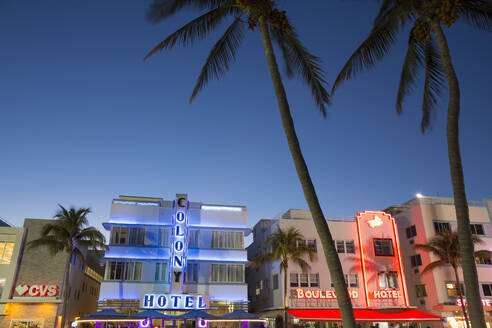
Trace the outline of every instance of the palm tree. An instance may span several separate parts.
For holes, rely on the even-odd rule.
[[[459,143],[459,131],[460,93],[458,80],[453,65],[447,41],[441,23],[449,27],[460,17],[471,26],[487,31],[492,31],[492,2],[488,0],[383,0],[372,29],[368,37],[355,51],[339,73],[333,86],[332,93],[345,80],[351,79],[361,72],[371,68],[388,53],[392,45],[396,40],[397,33],[406,25],[413,24],[408,41],[408,50],[405,57],[398,90],[396,105],[397,114],[401,114],[403,100],[413,90],[419,70],[423,68],[425,73],[423,97],[421,129],[423,133],[431,127],[431,115],[438,103],[438,98],[445,87],[445,79],[449,88],[449,98],[446,130],[448,147],[448,154],[458,227],[458,232],[465,283],[468,293],[471,323],[475,327],[485,327],[484,313],[480,297],[477,273],[474,258],[474,249],[470,226],[469,214]]]
[[[315,252],[314,248],[303,243],[304,238],[300,231],[293,227],[291,227],[285,230],[279,228],[277,232],[270,235],[265,244],[265,252],[253,259],[251,266],[254,267],[258,267],[266,263],[277,261],[280,261],[280,270],[283,275],[284,317],[284,327],[287,327],[288,295],[287,290],[287,272],[290,261],[296,264],[301,268],[302,272],[306,272],[310,269],[310,265],[304,260],[304,256],[307,254],[312,262]]]
[[[338,299],[337,300],[341,311],[343,326],[347,328],[355,328],[355,321],[342,267],[337,254],[329,228],[320,206],[316,192],[300,147],[273,47],[273,41],[277,44],[283,56],[288,77],[297,76],[308,85],[316,104],[324,117],[326,113],[326,106],[330,104],[330,97],[324,86],[326,82],[319,58],[311,54],[299,39],[295,30],[288,20],[285,11],[278,10],[274,1],[266,0],[155,0],[150,8],[148,17],[151,22],[156,23],[168,18],[184,8],[192,8],[206,10],[204,14],[184,25],[155,46],[144,58],[148,58],[159,51],[173,48],[177,44],[187,46],[203,39],[228,17],[232,17],[232,22],[213,47],[200,73],[190,99],[190,103],[211,78],[218,79],[228,71],[231,63],[236,58],[239,45],[243,39],[246,26],[253,30],[259,28],[266,58],[276,96],[284,131],[301,185],[321,242]]]
[[[66,258],[63,288],[63,301],[61,317],[61,327],[64,328],[66,319],[66,307],[68,300],[68,295],[67,291],[69,284],[71,260],[72,256],[77,256],[82,262],[86,261],[81,249],[106,249],[105,238],[103,234],[95,228],[88,225],[88,220],[86,216],[91,212],[90,208],[84,208],[76,209],[72,207],[68,210],[58,204],[60,208],[54,216],[56,220],[43,226],[40,238],[29,242],[28,247],[30,248],[47,247],[53,255],[61,252],[65,252],[67,256]]]
[[[458,267],[461,266],[461,256],[458,238],[458,233],[454,231],[446,231],[448,230],[439,233],[429,240],[428,244],[414,244],[415,249],[422,250],[433,254],[439,259],[430,263],[422,270],[422,274],[446,265],[450,265],[453,269],[455,277],[457,292],[460,299],[466,325],[468,327],[468,318],[462,294],[458,273]],[[475,252],[475,257],[485,257],[490,258],[490,252],[486,250],[483,250]],[[484,242],[478,237],[473,234],[472,239],[474,244],[479,244]]]

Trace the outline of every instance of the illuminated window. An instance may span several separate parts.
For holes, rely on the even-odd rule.
[[[300,286],[303,287],[309,287],[309,283],[308,276],[309,278],[308,274],[301,273],[300,276]]]
[[[132,281],[141,280],[142,266],[142,262],[131,262],[111,261],[106,262],[105,280],[128,280]]]
[[[446,222],[435,222],[434,220],[433,225],[434,223],[434,228],[436,233],[447,232],[451,231],[450,226],[450,224]]]
[[[488,296],[486,297],[492,296],[492,284],[482,284],[482,288],[484,296]]]
[[[484,231],[483,226],[482,224],[471,224],[470,226],[472,234],[479,235],[484,235]]]
[[[212,231],[212,243],[211,248],[233,249],[244,249],[244,233],[235,231]]]
[[[260,295],[261,291],[261,281],[257,281],[255,284],[255,295],[258,295],[256,296]]]
[[[42,328],[44,323],[44,320],[42,319],[38,319],[34,320],[11,320],[10,327],[11,328]]]
[[[458,292],[457,286],[455,282],[449,282],[445,284],[447,291],[448,296],[451,297],[455,297],[459,295]],[[462,295],[465,295],[464,283],[460,283],[460,287]]]
[[[491,257],[476,256],[476,264],[491,265],[492,265],[492,261]]]
[[[15,243],[11,242],[0,241],[0,264],[10,264],[13,251]]]
[[[290,273],[290,286],[293,287],[299,287],[299,285],[298,274],[296,273]]]
[[[244,283],[244,265],[240,264],[211,264],[211,281],[214,282],[237,283]]]
[[[382,289],[398,289],[398,276],[397,272],[379,272],[378,275],[379,288]]]
[[[198,281],[198,263],[188,263],[187,265],[185,277],[185,282],[188,283],[197,283]]]
[[[375,255],[378,256],[394,256],[394,251],[393,246],[392,239],[374,238],[376,239],[373,239]]]
[[[427,296],[426,285],[424,284],[419,284],[421,285],[416,285],[416,291],[417,297],[425,297]]]
[[[156,263],[155,280],[158,281],[166,281],[167,279],[167,264],[166,262],[162,262],[160,263]]]
[[[407,238],[411,238],[416,236],[417,235],[416,228],[416,227],[417,226],[413,225],[411,226],[407,228],[406,227],[406,232]]]
[[[277,290],[279,287],[279,281],[278,277],[279,278],[278,274],[274,274],[273,276],[272,274],[272,288],[273,290]]]
[[[188,248],[198,248],[199,246],[199,230],[191,230],[191,228],[188,232]]]
[[[319,287],[319,274],[317,273],[313,274],[310,274],[309,277],[310,283],[310,287]]]
[[[111,230],[110,243],[117,245],[144,245],[145,241],[145,228],[139,228],[117,227],[113,226]]]
[[[421,266],[422,264],[422,260],[420,254],[415,255],[411,256],[411,263],[412,267],[414,267]]]

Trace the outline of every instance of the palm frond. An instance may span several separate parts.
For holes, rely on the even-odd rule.
[[[250,264],[251,267],[256,268],[261,266],[265,264],[279,259],[274,253],[270,252],[255,256],[257,257],[253,258]]]
[[[423,98],[421,128],[422,133],[431,128],[431,114],[436,109],[438,102],[437,98],[441,95],[443,90],[445,87],[445,81],[443,69],[439,52],[432,39],[430,41],[425,44],[424,49],[425,65],[424,63],[425,71],[425,78]]]
[[[475,252],[475,256],[481,258],[490,259],[492,255],[492,252],[488,250],[479,250]]]
[[[213,47],[202,69],[189,101],[191,103],[198,93],[207,83],[212,77],[217,79],[228,71],[229,69],[230,62],[235,59],[237,51],[244,34],[244,25],[240,17],[236,17],[234,21],[227,29],[223,35]]]
[[[324,116],[326,116],[326,105],[330,105],[330,97],[328,92],[324,87],[327,83],[325,77],[325,73],[322,68],[320,58],[313,55],[308,51],[306,47],[302,45],[294,29],[288,30],[282,30],[270,24],[270,31],[274,40],[279,46],[282,52],[288,75],[297,74],[309,87],[316,104]]]
[[[414,87],[416,83],[416,78],[419,72],[423,65],[423,56],[421,48],[415,39],[413,35],[413,29],[411,30],[409,39],[407,52],[405,57],[401,74],[397,96],[396,107],[397,114],[400,115],[402,112],[402,105],[405,98],[407,96],[412,92]]]
[[[460,16],[462,16],[466,23],[472,26],[485,31],[492,32],[492,2],[487,0],[462,0],[458,2],[458,12]]]
[[[73,236],[78,240],[92,240],[97,241],[104,244],[106,241],[105,236],[98,230],[94,227],[91,227],[93,226],[82,229],[77,235]]]
[[[301,268],[302,272],[306,272],[310,270],[311,268],[311,267],[308,262],[301,258],[292,258],[291,260]]]
[[[384,23],[385,21],[392,20],[396,18],[401,20],[401,23],[405,23],[409,20],[415,18],[415,9],[413,6],[413,0],[384,0],[380,7],[379,11],[374,21],[374,27]]]
[[[215,8],[223,4],[227,0],[154,0],[151,4],[149,8],[146,16],[148,21],[154,24],[158,23],[162,20],[166,19],[175,14],[186,7],[190,7],[198,9],[210,9]]]
[[[426,273],[427,272],[435,269],[436,268],[441,267],[448,263],[448,261],[444,260],[437,260],[430,263],[426,266],[424,268],[421,273],[422,274]]]
[[[45,247],[48,248],[51,254],[54,255],[67,249],[67,244],[53,236],[45,236],[31,241],[27,243],[27,245],[28,249],[32,249],[41,247]]]
[[[222,6],[212,10],[196,18],[180,28],[158,44],[143,58],[145,60],[157,52],[165,49],[169,49],[173,47],[178,43],[184,46],[190,45],[199,40],[202,40],[221,23],[224,19],[230,15],[234,15],[239,13],[240,9],[235,7],[227,6]]]
[[[391,47],[395,41],[396,35],[400,28],[400,25],[398,21],[388,20],[372,29],[370,34],[349,58],[339,73],[332,87],[332,97],[334,92],[340,85],[344,81],[353,78],[359,74],[374,67],[375,63],[380,60],[389,53]]]

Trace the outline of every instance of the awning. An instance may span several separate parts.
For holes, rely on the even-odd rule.
[[[382,310],[363,309],[354,309],[355,321],[439,321],[443,318],[415,309]],[[301,320],[308,321],[341,321],[340,309],[289,309],[288,313]]]

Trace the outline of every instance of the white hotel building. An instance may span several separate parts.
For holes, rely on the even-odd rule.
[[[247,286],[244,272],[247,261],[247,254],[244,248],[244,236],[251,233],[246,224],[247,215],[246,206],[233,206],[212,204],[190,201],[186,194],[177,194],[174,199],[166,200],[159,198],[120,196],[112,201],[109,221],[103,224],[104,228],[110,232],[109,250],[105,253],[106,270],[99,297],[98,309],[115,309],[123,313],[132,314],[144,309],[162,310],[169,314],[196,309],[202,309],[216,315],[226,313],[238,309],[247,309]]]

